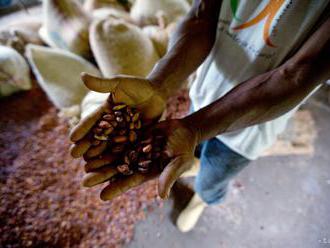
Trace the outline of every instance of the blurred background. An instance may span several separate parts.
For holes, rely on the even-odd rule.
[[[194,230],[184,234],[180,233],[174,225],[176,217],[192,195],[193,178],[182,179],[176,184],[169,200],[163,201],[157,197],[156,182],[152,181],[126,193],[110,202],[102,202],[99,198],[100,186],[88,190],[80,185],[83,174],[82,161],[72,159],[69,154],[68,131],[78,122],[80,112],[85,110],[80,101],[86,101],[87,90],[82,86],[79,75],[81,71],[102,75],[110,75],[138,71],[145,76],[156,62],[166,51],[169,36],[179,19],[188,11],[190,2],[185,0],[172,0],[170,4],[142,5],[148,1],[107,0],[102,1],[0,0],[0,210],[0,247],[168,247],[244,247],[330,247],[330,135],[329,131],[330,115],[330,86],[325,85],[301,107],[275,145],[268,150],[261,159],[256,160],[232,182],[230,192],[224,204],[208,208]],[[167,118],[179,118],[185,116],[189,108],[188,89],[195,75],[191,75],[185,87],[169,100],[167,107]],[[110,27],[126,26],[124,36],[119,29],[112,28],[100,33],[87,31],[90,23],[96,20],[107,20]],[[135,57],[131,56],[131,47],[140,47],[140,54]],[[103,58],[98,51],[106,51],[106,57],[112,57],[111,62]],[[112,45],[102,43],[99,37],[110,40]],[[68,93],[68,88],[77,92],[74,97]],[[93,44],[89,44],[88,36],[95,38]],[[110,69],[105,70],[101,64],[107,64]]]

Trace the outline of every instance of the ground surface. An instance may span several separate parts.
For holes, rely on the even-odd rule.
[[[177,206],[173,209],[173,203],[189,198],[189,193],[184,194],[181,186],[177,190],[176,197],[167,202],[162,209],[158,209],[149,215],[147,219],[136,226],[136,232],[133,240],[128,247],[133,248],[152,247],[151,244],[157,244],[158,248],[176,247],[180,248],[193,247],[222,248],[280,248],[284,247],[291,248],[325,248],[330,247],[330,136],[329,128],[330,118],[330,108],[314,99],[307,104],[306,108],[311,111],[315,121],[318,135],[315,144],[315,154],[311,156],[295,156],[265,157],[252,163],[235,181],[225,203],[219,206],[212,206],[207,209],[194,230],[182,235],[175,227],[172,221],[182,206]]]

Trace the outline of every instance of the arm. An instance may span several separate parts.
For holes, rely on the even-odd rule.
[[[162,95],[166,99],[173,94],[176,90],[180,88],[189,75],[197,69],[199,65],[203,62],[210,52],[214,44],[216,35],[219,14],[222,1],[220,0],[195,0],[193,5],[190,11],[184,19],[183,19],[174,33],[171,37],[167,54],[158,62],[147,78],[158,86]]]
[[[330,78],[330,17],[323,24],[307,41],[295,55],[278,68],[248,80],[236,87],[220,99],[197,112],[183,119],[190,126],[198,132],[199,142],[225,132],[232,131],[249,126],[271,120],[282,115],[296,106],[317,86]]]

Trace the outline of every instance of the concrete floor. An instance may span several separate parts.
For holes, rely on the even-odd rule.
[[[136,226],[136,232],[133,240],[127,247],[134,248],[150,247],[165,248],[171,247],[183,248],[188,247],[227,248],[283,248],[323,248],[330,247],[330,134],[329,130],[330,116],[330,108],[314,99],[307,104],[306,108],[312,111],[316,124],[318,134],[315,145],[315,154],[311,156],[298,156],[266,157],[255,161],[236,178],[224,204],[210,207],[206,210],[193,231],[183,234],[179,232],[173,224],[173,220],[178,213],[183,204],[178,204],[186,201],[191,194],[186,193],[182,185],[176,189],[176,197],[164,203],[164,208],[154,210],[145,220]]]

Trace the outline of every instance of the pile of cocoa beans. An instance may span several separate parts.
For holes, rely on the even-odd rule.
[[[138,110],[122,103],[114,103],[110,95],[108,102],[108,109],[103,113],[101,118],[96,123],[93,129],[93,137],[92,146],[100,146],[102,142],[106,142],[106,148],[102,155],[107,154],[114,154],[117,158],[114,163],[119,173],[123,175],[131,175],[136,172],[147,173],[154,169],[162,170],[164,165],[168,158],[163,151],[166,141],[165,136],[159,133],[155,132],[146,133],[147,125],[143,123],[142,116]]]

